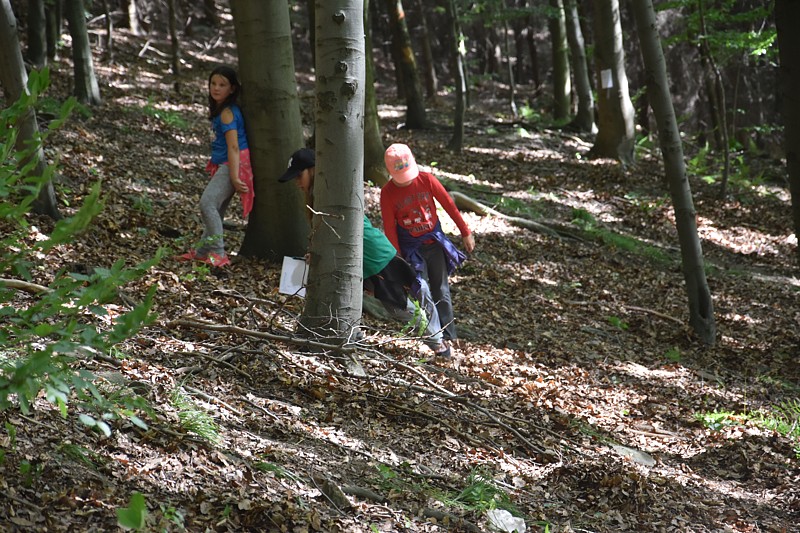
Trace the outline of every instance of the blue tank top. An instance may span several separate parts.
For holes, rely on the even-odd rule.
[[[222,113],[216,116],[212,120],[212,128],[215,136],[211,145],[212,150],[211,157],[211,162],[218,165],[228,162],[227,145],[225,138],[225,133],[230,130],[237,130],[239,149],[244,150],[249,148],[246,135],[243,116],[238,105],[233,104],[228,107],[232,112],[234,117],[230,124],[223,124],[221,117]]]

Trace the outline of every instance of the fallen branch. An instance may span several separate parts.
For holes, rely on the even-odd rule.
[[[182,326],[210,331],[214,331],[230,333],[291,344],[306,347],[346,354],[353,353],[357,351],[356,347],[341,345],[335,345],[302,338],[280,335],[233,326],[208,322],[195,319],[178,319],[167,324],[167,327],[173,328]]]
[[[449,191],[459,209],[472,211],[482,216],[490,215],[504,220],[512,225],[539,232],[553,237],[560,238],[566,236],[574,239],[574,236],[562,233],[547,226],[528,219],[507,215],[481,203],[458,191]]]
[[[563,302],[572,305],[588,306],[597,305],[617,306],[630,311],[637,311],[651,314],[660,318],[674,322],[681,326],[685,325],[683,321],[674,317],[659,312],[651,309],[630,305],[605,302],[581,301],[574,301],[568,300]]]
[[[8,288],[20,290],[35,294],[46,293],[52,292],[52,290],[48,287],[19,280],[0,278],[0,286],[8,287]]]

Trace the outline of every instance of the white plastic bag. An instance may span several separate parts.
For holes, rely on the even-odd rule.
[[[510,512],[504,510],[491,510],[487,512],[488,522],[490,526],[498,531],[505,533],[526,533],[526,526],[523,518],[514,517]]]

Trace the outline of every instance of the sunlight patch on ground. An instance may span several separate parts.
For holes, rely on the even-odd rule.
[[[748,255],[780,257],[782,252],[778,245],[791,245],[793,234],[772,236],[746,226],[737,226],[724,229],[717,228],[712,220],[698,215],[698,233],[701,239],[716,243],[737,253]],[[674,223],[674,213],[671,209],[668,216]]]

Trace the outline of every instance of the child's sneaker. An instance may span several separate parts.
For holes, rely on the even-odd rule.
[[[175,256],[175,259],[179,261],[192,261],[196,259],[198,259],[196,250],[190,250],[189,252],[179,255]]]
[[[197,257],[195,258],[213,267],[221,268],[230,265],[230,261],[227,255],[221,255],[211,252],[208,256],[204,258]]]
[[[441,342],[434,350],[434,357],[442,359],[448,359],[452,357],[451,349],[446,340]]]

